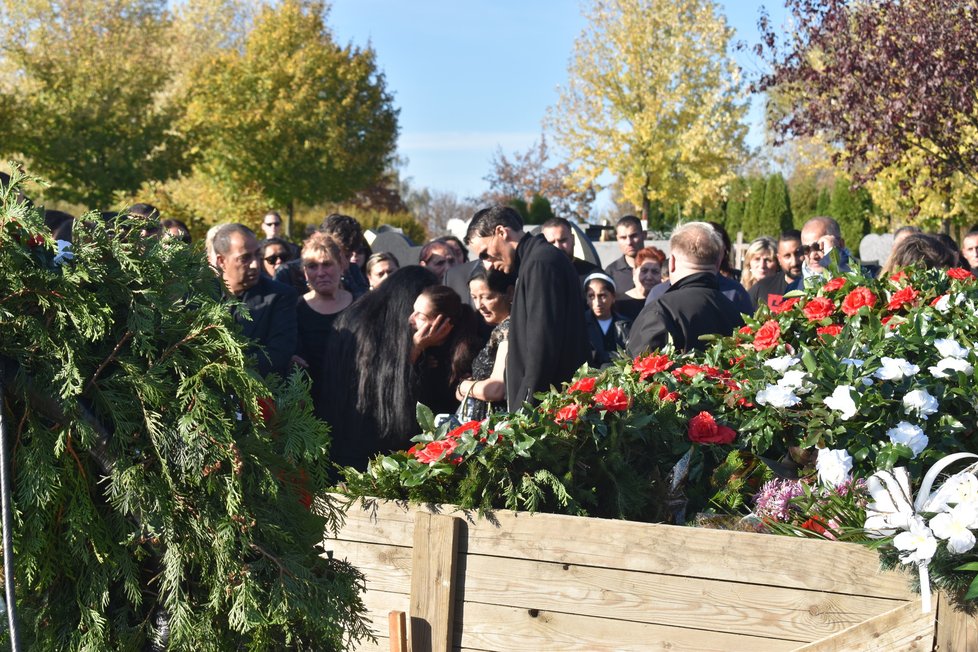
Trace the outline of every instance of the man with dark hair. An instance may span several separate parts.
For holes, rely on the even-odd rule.
[[[670,240],[669,266],[671,286],[666,292],[645,306],[633,324],[629,336],[627,349],[630,356],[638,356],[648,351],[659,350],[671,341],[678,351],[705,350],[707,343],[699,338],[703,335],[712,334],[728,336],[743,323],[740,313],[731,301],[720,292],[718,282],[718,271],[724,251],[724,244],[721,237],[710,224],[703,222],[691,222],[676,228]]]
[[[635,265],[635,257],[640,249],[645,246],[645,232],[639,219],[633,215],[626,215],[619,219],[616,225],[616,237],[622,256],[611,263],[605,268],[605,273],[615,281],[617,297],[621,298],[626,292],[634,287],[633,272]]]
[[[754,306],[767,305],[773,308],[780,304],[789,286],[801,277],[804,255],[801,243],[801,232],[796,229],[783,232],[778,240],[777,251],[777,258],[781,271],[758,282],[750,288],[749,293]]]
[[[510,320],[509,348],[506,363],[506,388],[509,411],[516,411],[526,402],[535,403],[534,393],[544,391],[570,379],[587,358],[588,347],[584,323],[584,304],[576,273],[566,255],[548,243],[542,235],[530,236],[523,232],[523,221],[517,212],[509,206],[496,205],[476,213],[470,226],[469,247],[486,266],[518,276]]]
[[[283,223],[281,215],[275,211],[270,211],[263,217],[262,226],[262,230],[265,235],[265,240],[278,237],[283,237],[283,231],[282,227]]]
[[[251,347],[247,353],[257,358],[259,373],[264,376],[274,371],[284,377],[297,344],[296,306],[299,294],[291,287],[264,277],[260,274],[259,245],[254,233],[243,225],[235,223],[219,227],[212,244],[218,269],[228,293],[239,299],[244,305],[235,307],[234,317],[245,336],[256,341],[261,347]],[[247,309],[250,320],[241,311]]]
[[[574,252],[576,241],[573,229],[569,221],[564,218],[554,217],[543,223],[541,227],[541,233],[548,242],[566,254],[571,261],[578,276],[582,289],[584,279],[592,273],[600,271],[599,267],[588,261],[574,257]]]

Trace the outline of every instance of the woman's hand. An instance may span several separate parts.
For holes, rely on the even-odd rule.
[[[421,353],[425,350],[432,347],[437,346],[445,342],[452,330],[453,326],[450,320],[443,315],[439,315],[430,322],[424,325],[413,334],[413,339],[414,347],[412,353],[412,362],[416,362]]]

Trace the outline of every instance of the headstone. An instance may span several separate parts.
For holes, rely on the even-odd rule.
[[[874,264],[883,265],[888,258],[892,249],[894,236],[890,233],[885,234],[869,234],[863,237],[859,245],[858,252],[860,261],[864,264]]]
[[[373,252],[385,252],[393,254],[401,267],[409,265],[418,265],[421,246],[416,246],[404,233],[393,230],[384,230],[382,226],[373,236],[371,240],[368,234],[368,240]]]

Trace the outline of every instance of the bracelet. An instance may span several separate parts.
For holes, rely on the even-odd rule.
[[[478,380],[472,380],[471,384],[469,388],[468,395],[473,397],[474,399],[474,391],[476,386],[478,382]]]

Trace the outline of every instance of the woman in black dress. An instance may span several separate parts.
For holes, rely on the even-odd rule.
[[[326,343],[338,315],[352,304],[353,298],[351,293],[342,287],[341,282],[344,267],[340,246],[332,237],[321,232],[315,232],[304,242],[301,254],[303,272],[309,291],[300,297],[297,306],[298,347],[293,362],[307,370],[313,383],[313,396],[315,396],[322,378],[322,366],[325,360]]]
[[[456,392],[456,400],[465,401],[461,413],[462,420],[483,420],[490,411],[491,403],[505,400],[505,369],[508,346],[509,322],[516,277],[494,269],[486,270],[480,266],[474,272],[469,282],[472,305],[483,317],[487,324],[494,326],[488,342],[473,361],[471,377],[459,383]]]

